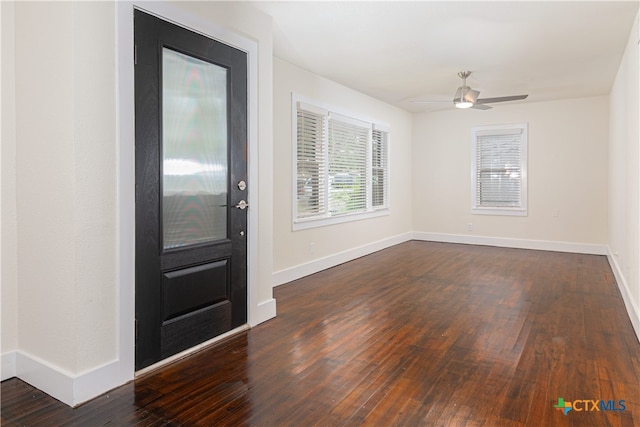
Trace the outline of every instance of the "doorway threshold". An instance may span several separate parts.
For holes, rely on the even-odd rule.
[[[160,368],[166,367],[166,366],[200,351],[210,346],[247,330],[250,329],[248,323],[239,327],[222,334],[181,352],[166,358],[156,363],[139,370],[135,372],[134,377],[136,379],[146,375]]]

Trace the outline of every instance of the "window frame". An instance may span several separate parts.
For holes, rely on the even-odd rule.
[[[528,123],[518,123],[514,124],[479,126],[472,128],[471,161],[471,214],[490,215],[521,216],[528,216]],[[520,202],[518,206],[509,207],[505,206],[479,206],[478,201],[478,186],[479,182],[478,177],[478,137],[490,135],[510,135],[520,134]]]
[[[390,163],[391,129],[388,124],[377,120],[373,120],[363,115],[317,101],[292,92],[291,100],[292,112],[292,200],[292,230],[294,231],[384,216],[390,214]],[[328,135],[329,119],[333,115],[337,121],[348,120],[366,124],[368,129],[368,140],[366,150],[366,205],[363,211],[332,214],[329,210],[329,180]],[[324,173],[323,184],[325,189],[323,198],[324,212],[320,214],[303,217],[298,217],[298,110],[299,106],[305,111],[326,115],[325,124],[325,138],[323,142],[324,158],[325,164],[323,169]],[[373,160],[372,156],[373,144],[372,136],[374,131],[382,132],[386,135],[385,142],[386,153],[385,157],[386,167],[384,175],[386,179],[384,186],[383,205],[379,206],[373,206]]]

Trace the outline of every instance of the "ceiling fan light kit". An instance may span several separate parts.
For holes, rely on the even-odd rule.
[[[454,101],[454,104],[456,108],[464,109],[469,108],[470,108],[474,105],[472,102],[466,101]]]

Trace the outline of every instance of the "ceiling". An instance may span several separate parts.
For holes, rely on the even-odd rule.
[[[273,17],[274,55],[305,69],[408,111],[415,112],[454,107],[452,103],[414,104],[409,101],[421,99],[450,101],[461,82],[457,74],[461,70],[473,71],[466,84],[481,92],[480,98],[530,94],[526,102],[605,95],[609,93],[623,54],[640,3],[636,1],[536,1],[470,1],[357,1],[353,2],[301,1],[255,1],[254,6]]]

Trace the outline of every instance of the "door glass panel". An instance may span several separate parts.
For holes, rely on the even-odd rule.
[[[162,64],[162,157],[162,185],[163,249],[171,249],[222,239],[227,236],[227,182],[228,178],[227,151],[227,69],[163,47]]]

